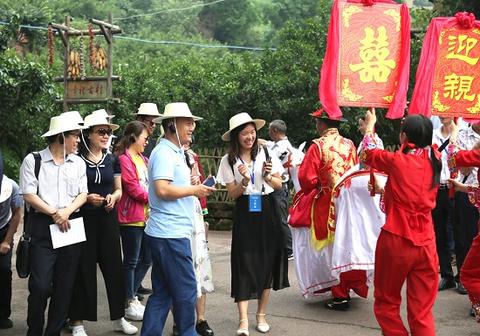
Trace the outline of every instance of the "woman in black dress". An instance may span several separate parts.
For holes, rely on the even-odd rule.
[[[135,334],[139,329],[124,319],[125,285],[121,274],[123,273],[119,229],[117,221],[115,207],[122,194],[120,165],[117,158],[107,152],[110,137],[113,131],[118,129],[118,125],[109,123],[105,117],[98,114],[89,114],[85,119],[85,126],[80,147],[80,156],[85,161],[87,169],[88,189],[87,203],[81,208],[81,215],[84,221],[85,231],[87,239],[83,247],[69,314],[73,336],[87,336],[82,320],[97,321],[97,287],[96,268],[98,263],[105,282],[111,319],[113,323],[113,329],[127,334]]]
[[[234,220],[232,236],[231,263],[231,295],[237,304],[239,313],[239,324],[237,335],[249,336],[247,312],[248,308],[248,300],[257,299],[258,303],[256,318],[257,322],[256,328],[259,332],[266,333],[271,329],[266,321],[265,316],[271,288],[278,290],[289,286],[288,279],[288,258],[283,251],[283,233],[279,222],[274,220],[274,216],[271,201],[270,193],[282,186],[281,174],[284,170],[277,157],[268,153],[266,148],[258,147],[257,130],[265,125],[265,121],[258,119],[254,120],[246,113],[240,113],[230,118],[230,130],[221,137],[225,141],[230,141],[229,153],[222,158],[217,176],[218,181],[227,186],[229,196],[235,200]]]

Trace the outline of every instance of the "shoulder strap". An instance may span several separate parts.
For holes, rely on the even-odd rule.
[[[38,180],[39,173],[40,169],[41,161],[41,157],[39,153],[40,152],[34,152],[31,154],[33,154],[35,162],[34,170],[35,176],[37,179]],[[38,187],[37,189],[37,194],[38,192]]]
[[[23,233],[24,239],[29,239],[30,235],[31,215],[28,210],[25,204],[24,206],[24,222]],[[32,152],[35,161],[34,168],[34,174],[38,181],[38,179],[41,163],[41,157],[39,153],[40,152]],[[38,185],[37,187],[37,195],[38,193]]]

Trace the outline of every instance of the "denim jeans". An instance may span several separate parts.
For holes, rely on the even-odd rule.
[[[173,316],[179,332],[183,336],[196,336],[195,325],[195,310],[197,290],[196,280],[193,267],[190,240],[186,238],[172,239],[174,238],[156,238],[146,235],[151,250],[153,263],[152,268],[152,278],[153,294],[149,297],[144,315],[141,336],[161,336],[170,307],[173,307]]]
[[[152,262],[151,255],[148,245],[145,240],[143,227],[127,226],[120,226],[120,232],[122,241],[123,261],[123,265],[125,281],[126,295],[126,299],[133,299]]]

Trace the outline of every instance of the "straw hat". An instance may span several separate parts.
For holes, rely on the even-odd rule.
[[[161,115],[158,110],[157,105],[154,103],[142,103],[139,107],[137,113],[137,115],[150,116],[154,116],[156,117],[161,116]]]
[[[49,131],[43,134],[42,137],[48,137],[65,132],[75,130],[80,130],[85,128],[78,124],[75,120],[75,118],[71,118],[69,114],[63,113],[63,114],[51,118],[50,121]]]
[[[229,130],[222,135],[222,140],[225,141],[230,141],[230,135],[231,131],[238,127],[248,123],[254,123],[256,127],[257,130],[261,129],[265,124],[265,120],[261,119],[252,119],[250,115],[246,112],[242,112],[237,114],[230,118],[229,123]]]
[[[0,196],[0,203],[1,203],[7,200],[11,195],[13,190],[13,186],[12,182],[7,176],[3,175],[2,186],[1,185]]]
[[[91,113],[92,114],[97,114],[104,117],[108,120],[109,119],[111,119],[116,116],[114,115],[107,114],[109,113],[104,109],[98,109],[100,110],[96,110]]]
[[[192,118],[195,122],[204,119],[197,116],[193,116],[187,104],[183,102],[176,102],[174,103],[170,103],[166,105],[164,110],[164,114],[159,117],[154,119],[153,122],[158,123],[162,122],[164,119],[179,118],[183,117],[184,118]]]
[[[120,125],[109,123],[106,117],[100,113],[93,113],[85,117],[85,121],[84,128],[88,128],[99,125],[108,125],[113,131],[118,129]]]
[[[76,123],[81,125],[85,122],[78,111],[67,111],[62,113],[61,112],[60,116],[64,116],[70,118]]]

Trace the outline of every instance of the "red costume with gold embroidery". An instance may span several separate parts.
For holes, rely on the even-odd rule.
[[[316,189],[320,191],[312,206],[312,223],[311,227],[320,246],[328,244],[329,230],[335,230],[328,227],[330,211],[332,205],[332,191],[336,183],[343,174],[358,163],[358,158],[355,146],[352,141],[341,136],[336,128],[329,128],[310,146],[300,167],[298,177],[302,189],[307,193],[313,189]],[[368,293],[368,288],[366,284],[367,279],[365,271],[361,270],[351,270],[340,274],[340,283],[330,288],[334,298],[348,298],[350,289],[353,289],[359,296],[366,297]]]
[[[328,229],[327,225],[331,203],[332,189],[341,176],[352,167],[358,163],[358,158],[355,146],[352,141],[341,136],[336,128],[330,128],[325,131],[320,138],[313,141],[317,144],[312,144],[309,148],[300,167],[298,176],[301,187],[307,193],[315,188],[320,191],[319,197],[314,200],[313,210],[312,227],[315,231],[315,235],[317,240],[321,241],[326,239],[328,234]]]

